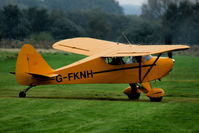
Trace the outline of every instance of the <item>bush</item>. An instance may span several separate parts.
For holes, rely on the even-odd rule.
[[[31,40],[40,41],[47,41],[54,40],[54,39],[50,33],[46,32],[41,32],[39,33],[34,33],[27,37],[27,39]]]

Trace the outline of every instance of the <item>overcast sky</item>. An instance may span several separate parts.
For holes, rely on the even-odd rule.
[[[128,5],[126,4],[135,5],[141,5],[148,0],[117,0],[115,1],[120,1],[118,2],[122,5]]]

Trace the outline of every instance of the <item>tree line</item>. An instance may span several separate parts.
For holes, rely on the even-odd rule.
[[[122,12],[118,13],[112,13],[108,12],[101,8],[94,8],[89,10],[67,11],[60,10],[54,9],[49,10],[45,8],[41,7],[36,7],[20,8],[16,5],[7,5],[0,9],[0,39],[14,40],[18,40],[31,39],[40,41],[41,40],[49,40],[54,41],[68,38],[77,37],[90,37],[120,42],[128,43],[124,36],[126,36],[131,43],[152,44],[175,43],[199,44],[199,39],[197,36],[199,33],[199,2],[191,2],[187,0],[182,1],[178,0],[164,3],[166,0],[148,0],[148,2],[142,6],[142,16],[130,15],[124,15]]]
[[[143,5],[142,8],[142,17],[148,20],[151,20],[151,23],[159,25],[158,26],[158,31],[163,38],[161,39],[166,43],[178,43],[195,44],[199,44],[199,38],[197,37],[199,33],[199,1],[197,0],[148,0],[148,3]]]
[[[118,14],[122,14],[122,8],[120,7],[118,2],[114,0],[1,0],[0,3],[0,8],[1,8],[6,5],[13,4],[11,5],[16,5],[20,8],[24,8],[35,7],[44,8],[49,10],[53,10],[57,9],[61,10],[65,12],[70,11],[75,11],[90,10],[99,8],[106,12],[107,13]]]
[[[109,14],[100,9],[94,9],[89,11],[67,12],[67,13],[60,10],[47,11],[49,10],[42,8],[30,7],[32,8],[22,9],[18,8],[18,6],[14,5],[9,5],[4,7],[0,11],[0,34],[1,38],[8,39],[17,39],[22,40],[26,38],[43,39],[53,39],[57,40],[79,36],[89,36],[98,38],[111,39],[113,38],[112,33],[113,30],[120,32],[119,29],[125,27],[121,24],[127,22],[119,20],[122,18],[127,18],[123,15],[115,14]]]

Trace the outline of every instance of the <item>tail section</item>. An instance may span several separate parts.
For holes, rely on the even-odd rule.
[[[16,79],[19,84],[26,85],[35,85],[35,81],[33,77],[34,76],[50,77],[54,77],[58,75],[54,74],[54,71],[47,63],[42,57],[31,45],[27,44],[21,48],[21,50],[18,55],[16,66]]]

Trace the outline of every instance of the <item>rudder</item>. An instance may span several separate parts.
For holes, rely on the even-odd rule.
[[[26,85],[30,85],[34,84],[34,79],[33,81],[32,75],[39,75],[48,77],[53,76],[53,74],[54,70],[50,67],[40,54],[29,44],[25,44],[21,49],[18,55],[16,66],[16,79],[19,84]]]

